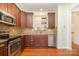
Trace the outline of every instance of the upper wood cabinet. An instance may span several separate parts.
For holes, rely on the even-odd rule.
[[[17,8],[16,12],[17,10],[16,17],[16,25],[17,27],[21,27],[21,12],[18,8]]]
[[[33,13],[31,13],[21,12],[21,23],[22,25],[20,26],[27,28],[32,28],[33,26]]]
[[[25,28],[26,27],[27,27],[26,21],[27,17],[26,18],[27,14],[25,12],[21,11],[21,27]]]
[[[16,25],[17,27],[21,27],[21,10],[13,3],[0,3],[0,10],[6,11],[6,12],[10,14],[16,18]]]
[[[7,3],[0,3],[0,10],[7,11]]]
[[[51,29],[55,28],[55,13],[48,13],[48,28]]]
[[[16,8],[15,4],[11,3],[8,3],[8,8],[7,6],[8,11],[7,9],[8,13],[9,13],[15,17],[16,17],[17,11],[17,6]]]
[[[33,13],[27,13],[27,19],[26,20],[27,28],[32,28],[33,26]]]
[[[8,7],[7,10],[8,8],[8,13],[9,13],[15,17],[16,19],[16,26],[19,27],[21,26],[21,12],[19,8],[13,3],[8,3]]]

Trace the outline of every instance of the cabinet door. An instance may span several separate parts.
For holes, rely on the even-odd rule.
[[[4,47],[0,47],[0,56],[4,56]]]
[[[8,13],[9,13],[15,17],[16,17],[16,12],[17,14],[16,10],[16,7],[14,3],[8,3]]]
[[[48,47],[48,35],[27,35],[25,39],[25,46],[28,47]]]
[[[17,10],[16,17],[16,25],[17,27],[21,27],[21,12],[18,8],[17,8],[16,12]]]
[[[7,3],[0,3],[0,10],[6,11],[7,13]]]
[[[25,36],[21,37],[21,50],[22,52],[25,46],[25,42],[24,44],[25,40]]]
[[[7,43],[6,42],[4,43],[0,43],[0,56],[7,56]]]
[[[34,47],[34,43],[33,36],[31,35],[27,35],[25,39],[25,46],[30,47]]]
[[[33,26],[33,13],[27,13],[27,19],[26,20],[27,28],[32,28]]]
[[[51,29],[55,28],[55,13],[48,13],[48,28]]]
[[[21,26],[25,28],[32,28],[33,26],[33,13],[27,13],[22,11],[21,14]]]
[[[26,24],[27,26],[26,22],[27,23],[26,19],[28,18],[26,17],[27,15],[25,12],[21,11],[21,27],[25,28],[26,26],[27,28]]]
[[[37,47],[48,47],[48,35],[35,35],[34,38],[35,36],[34,41],[34,46]]]

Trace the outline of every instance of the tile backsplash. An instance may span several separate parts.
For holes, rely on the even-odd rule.
[[[21,28],[19,28],[15,26],[11,27],[9,27],[10,33],[12,35],[20,34],[21,32]]]
[[[16,26],[11,26],[4,24],[0,23],[0,30],[4,30],[4,31],[8,30],[10,34],[11,35],[15,35],[21,32],[19,27],[18,29]]]
[[[0,30],[9,30],[9,26],[5,24],[1,23],[0,24]]]

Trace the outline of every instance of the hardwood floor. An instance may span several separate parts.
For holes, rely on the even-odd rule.
[[[62,49],[50,48],[25,48],[21,54],[19,55],[22,56],[79,56],[79,51],[77,49],[69,50],[64,49],[60,50]]]

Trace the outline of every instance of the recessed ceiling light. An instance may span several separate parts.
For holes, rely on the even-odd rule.
[[[40,11],[43,11],[43,9],[40,9]]]

